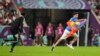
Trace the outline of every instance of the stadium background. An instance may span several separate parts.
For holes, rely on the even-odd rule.
[[[38,20],[39,21],[43,24],[43,26],[45,30],[48,23],[49,22],[51,21],[53,24],[55,28],[56,28],[56,27],[59,22],[63,23],[64,27],[66,26],[65,24],[67,20],[68,20],[72,17],[72,13],[75,12],[79,12],[80,16],[79,14],[79,18],[86,18],[88,21],[85,27],[82,28],[79,32],[79,36],[80,36],[78,44],[77,42],[77,47],[78,45],[83,46],[91,45],[91,43],[89,42],[92,38],[93,37],[89,37],[88,34],[88,29],[91,28],[93,29],[93,34],[98,33],[95,31],[97,30],[95,29],[100,29],[100,22],[91,6],[91,5],[88,4],[87,0],[49,0],[51,1],[47,0],[13,0],[13,1],[17,7],[22,11],[20,12],[24,12],[26,14],[25,17],[26,22],[28,26],[28,28],[25,24],[24,30],[25,36],[23,36],[27,38],[23,40],[25,46],[26,45],[32,45],[32,39],[30,37],[30,31],[34,32],[34,29]],[[5,39],[8,37],[6,36],[12,34],[9,31],[9,26],[7,26],[1,25],[0,28],[0,37],[1,39]],[[100,30],[99,30],[99,34],[100,34]]]

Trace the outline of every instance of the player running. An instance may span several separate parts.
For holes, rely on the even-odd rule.
[[[21,33],[22,35],[23,29],[23,21],[24,17],[21,15],[19,16],[14,20],[12,22],[10,25],[11,27],[10,28],[11,34],[12,34],[14,39],[12,40],[5,40],[3,44],[6,42],[11,42],[12,44],[10,51],[11,52],[13,52],[13,50],[17,43],[19,38],[20,38]],[[18,35],[16,38],[17,33]]]
[[[76,36],[73,34],[76,34],[76,33],[80,28],[86,24],[86,19],[81,20],[83,21],[77,22],[76,22],[74,27],[72,27],[70,32],[67,36],[67,38],[71,37],[71,36],[77,37],[77,35]],[[69,46],[67,43],[67,45],[69,48],[74,49],[72,45],[76,42],[78,38],[74,38],[70,43]]]
[[[73,26],[71,30],[73,31],[70,31],[67,29],[66,28],[63,34],[59,40],[58,38],[58,40],[53,46],[51,50],[52,52],[53,50],[57,45],[57,44],[63,40],[67,40],[65,39],[72,36],[75,37],[68,46],[68,44],[67,43],[68,47],[71,47],[69,48],[74,49],[72,45],[74,44],[72,43],[76,43],[74,42],[78,39],[78,35],[75,33],[82,27],[82,25],[83,27],[86,22],[85,18],[84,20],[81,21],[83,22],[76,22],[74,28]],[[68,26],[67,25],[67,27],[68,27]]]
[[[57,44],[61,41],[67,39],[65,38],[70,36],[70,31],[72,31],[73,32],[72,28],[73,30],[73,28],[76,24],[77,19],[78,17],[78,13],[77,13],[72,16],[74,17],[70,19],[67,23],[68,26],[66,27],[63,34],[59,40],[54,44],[51,50],[52,52],[53,50]],[[76,32],[77,30],[75,28],[76,31],[74,31],[75,33],[72,35],[75,37],[71,43],[69,44],[71,45],[67,45],[71,48],[73,48],[72,45],[78,38],[78,34],[77,36]],[[69,34],[69,35],[68,36],[68,34]]]

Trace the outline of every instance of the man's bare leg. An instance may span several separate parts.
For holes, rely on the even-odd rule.
[[[70,43],[70,45],[72,45],[79,39],[75,37]]]
[[[58,40],[55,44],[54,43],[52,48],[51,51],[55,50],[53,49],[64,39],[58,39]]]
[[[51,51],[53,51],[53,50],[61,41],[66,39],[67,35],[68,33],[69,35],[69,31],[67,30],[65,30],[63,34],[60,38],[60,40],[59,38],[55,44],[54,43],[52,48]]]
[[[78,35],[76,33],[72,36],[74,36],[74,38],[70,43],[68,46],[69,48],[74,49],[72,45],[78,40]]]

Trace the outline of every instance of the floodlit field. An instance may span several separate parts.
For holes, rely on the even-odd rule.
[[[0,56],[100,56],[100,47],[75,47],[75,50],[73,50],[65,46],[57,46],[54,50],[54,52],[51,52],[50,48],[51,50],[51,47],[46,47],[42,46],[44,47],[34,46],[36,47],[30,46],[18,46],[16,47],[14,52],[13,53],[9,53],[9,48],[11,47],[4,46],[2,47],[0,47]]]

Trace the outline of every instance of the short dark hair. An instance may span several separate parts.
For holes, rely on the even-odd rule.
[[[80,14],[78,12],[74,12],[73,15]]]

